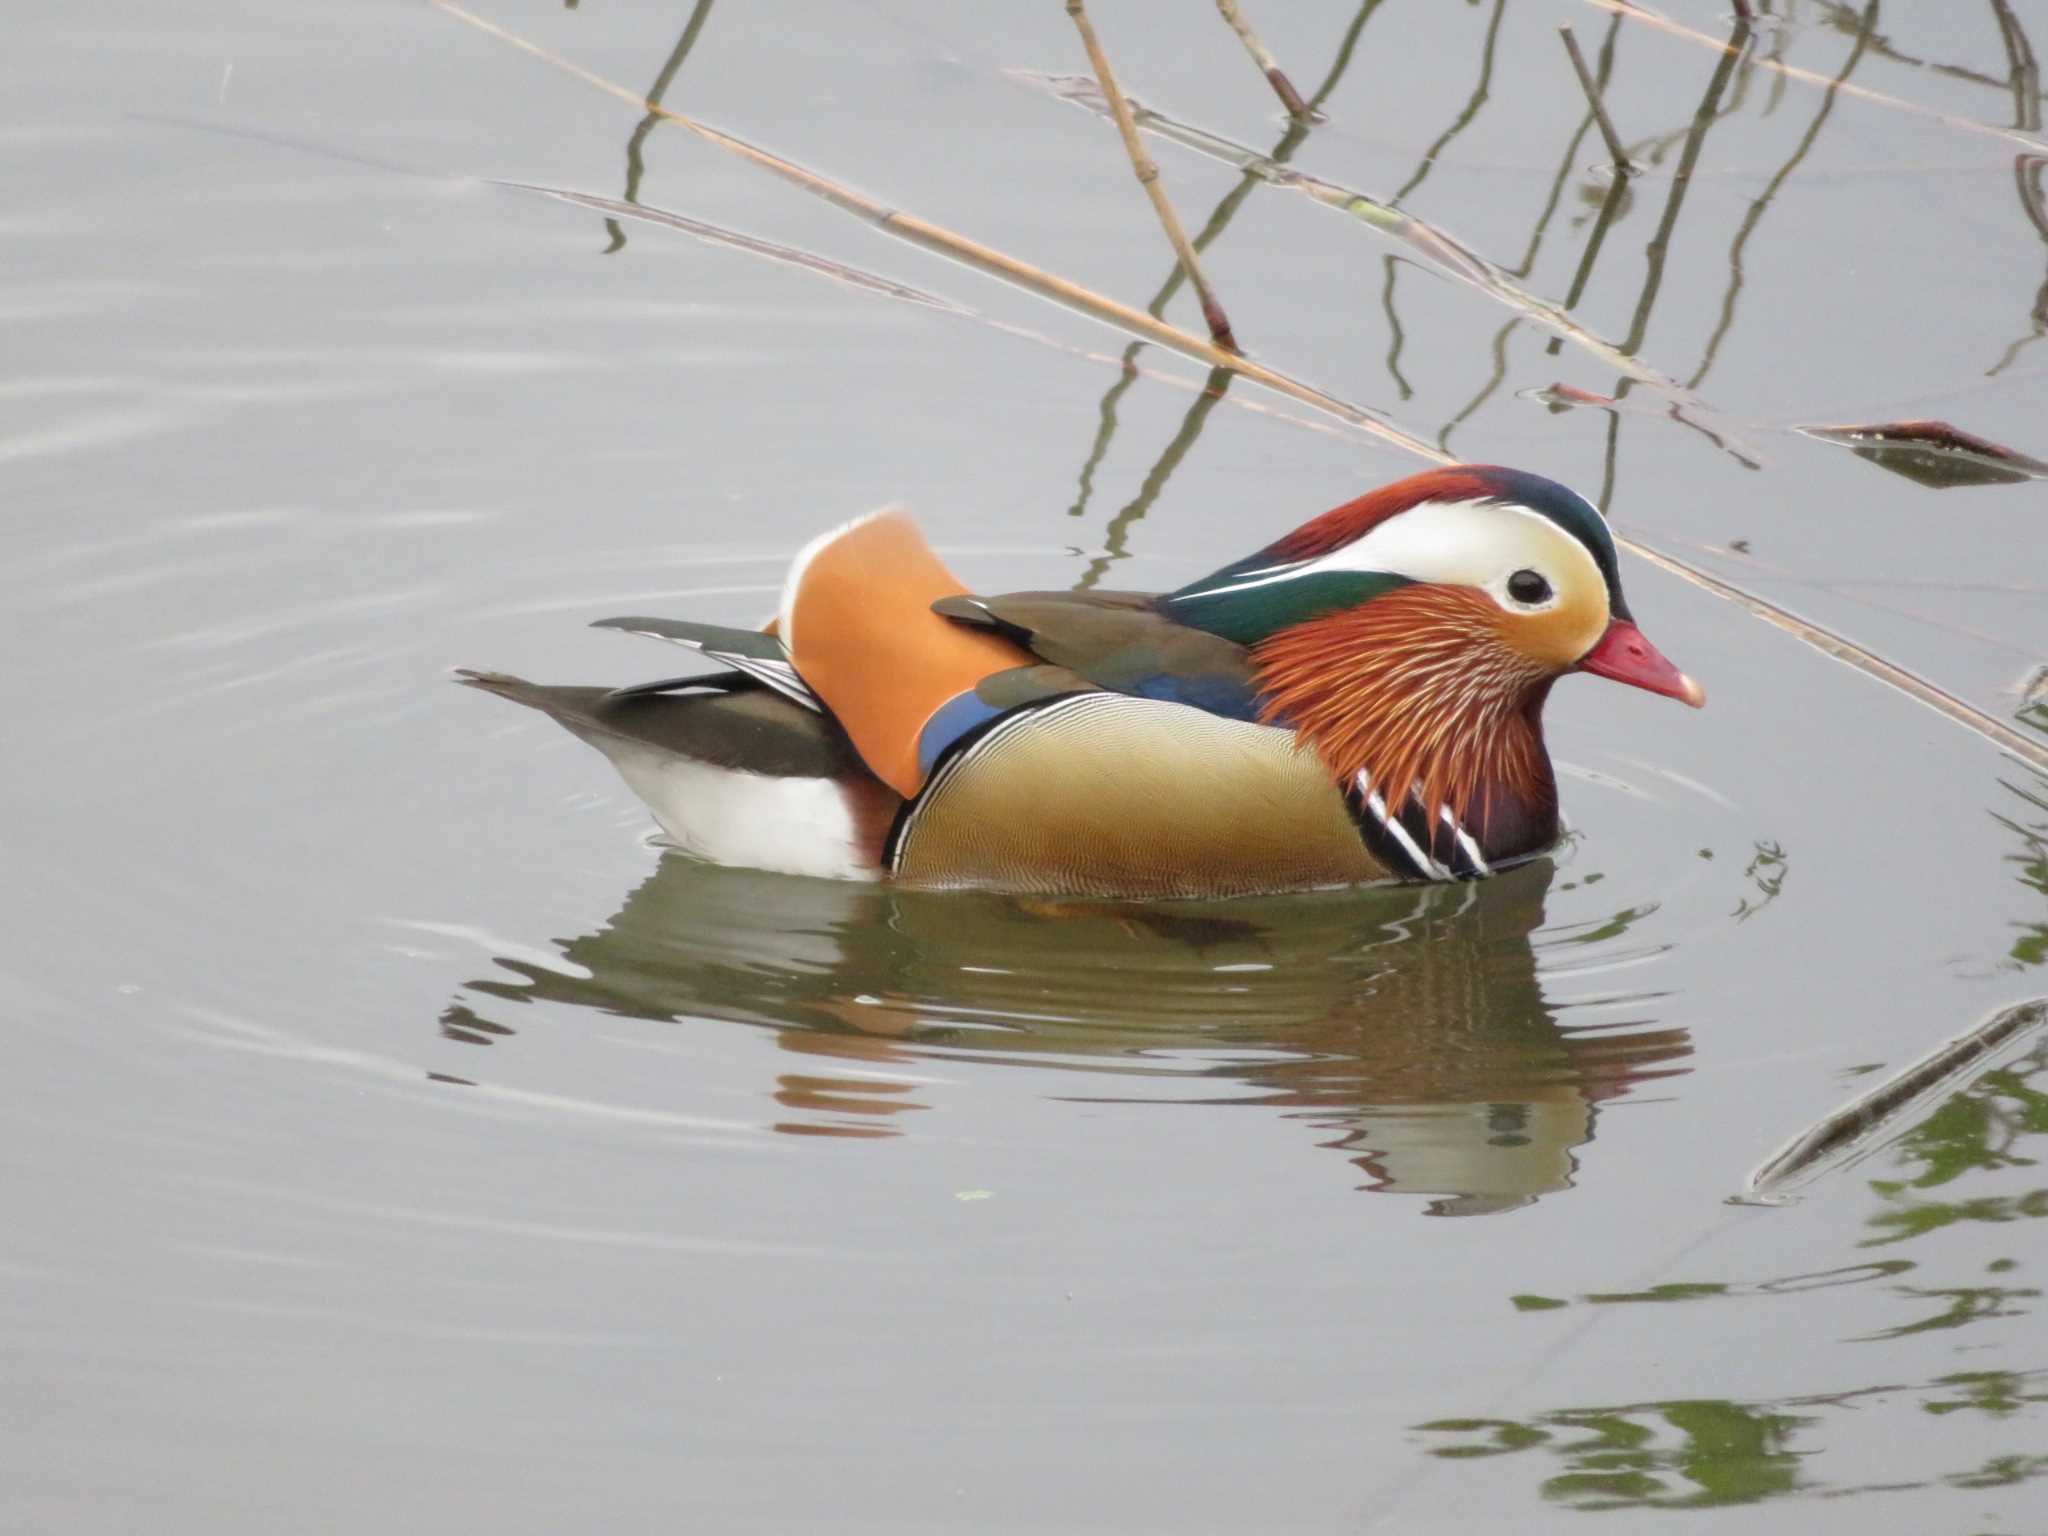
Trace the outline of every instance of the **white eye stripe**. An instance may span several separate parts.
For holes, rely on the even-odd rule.
[[[1597,563],[1580,541],[1540,514],[1522,507],[1492,502],[1429,503],[1392,518],[1350,547],[1348,552],[1370,563],[1369,568],[1389,571],[1419,580],[1487,587],[1526,567],[1563,577],[1572,570],[1605,588]]]
[[[1388,519],[1356,541],[1317,560],[1289,569],[1280,579],[1332,571],[1384,572],[1422,583],[1472,586],[1488,592],[1503,608],[1520,613],[1541,612],[1562,602],[1565,591],[1580,587],[1605,595],[1606,580],[1594,558],[1581,541],[1541,514],[1517,505],[1478,500],[1461,502],[1426,502]],[[1549,599],[1533,606],[1516,602],[1506,593],[1506,582],[1518,569],[1536,569],[1552,586]]]

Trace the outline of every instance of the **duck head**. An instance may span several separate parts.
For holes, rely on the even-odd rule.
[[[1414,475],[1329,511],[1249,557],[1165,597],[1164,606],[1178,621],[1247,645],[1260,691],[1261,719],[1293,728],[1322,758],[1338,782],[1377,789],[1395,807],[1413,793],[1431,822],[1446,809],[1461,824],[1510,809],[1516,821],[1555,822],[1555,787],[1541,735],[1540,710],[1556,678],[1580,670],[1699,706],[1705,692],[1661,655],[1637,627],[1622,594],[1614,544],[1603,517],[1584,497],[1544,477],[1494,466],[1460,466]]]

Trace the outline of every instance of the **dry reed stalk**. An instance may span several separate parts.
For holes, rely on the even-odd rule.
[[[1249,147],[1168,116],[1138,100],[1127,98],[1140,131],[1186,147],[1284,190],[1295,192],[1355,219],[1423,256],[1435,269],[1469,285],[1588,353],[1623,375],[1657,391],[1685,413],[1678,419],[1693,427],[1712,417],[1716,425],[1709,432],[1719,446],[1745,460],[1750,456],[1719,412],[1676,380],[1607,342],[1576,320],[1568,312],[1576,297],[1561,307],[1522,289],[1501,269],[1416,216],[1359,191],[1320,179]],[[1056,98],[1107,119],[1112,116],[1093,81],[1085,76],[1056,76],[1014,69],[1011,75],[1048,92]],[[1610,190],[1619,190],[1625,184],[1617,177]]]
[[[1236,0],[1216,0],[1219,12],[1237,35],[1291,117],[1298,122],[1312,122],[1317,119],[1314,111],[1300,95],[1285,72],[1249,23],[1242,15]]]
[[[1216,344],[1233,355],[1239,351],[1227,316],[1200,265],[1200,261],[1164,189],[1156,163],[1145,153],[1131,112],[1085,10],[1084,0],[1066,0],[1065,10],[1075,22],[1092,67],[1114,115],[1137,180],[1145,190],[1182,267],[1196,292],[1205,321]]]
[[[1586,63],[1571,26],[1563,23],[1558,29],[1571,63],[1589,103],[1597,125],[1619,172],[1624,175],[1631,173],[1634,167],[1608,114],[1597,83]]]
[[[442,12],[643,111],[650,111],[716,146],[810,192],[888,234],[996,276],[1034,294],[1211,367],[1223,366],[1266,388],[1328,414],[1385,442],[1437,464],[1454,463],[1454,458],[1351,403],[1138,310],[930,222],[889,208],[883,203],[694,118],[650,102],[632,90],[560,56],[450,0],[430,0]]]

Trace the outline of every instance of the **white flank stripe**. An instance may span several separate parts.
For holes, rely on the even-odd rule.
[[[1441,819],[1451,830],[1478,874],[1484,876],[1492,873],[1489,865],[1482,855],[1475,841],[1466,829],[1455,821],[1446,805],[1440,808]]]
[[[1410,857],[1415,867],[1429,879],[1441,881],[1455,880],[1455,875],[1419,847],[1403,825],[1390,815],[1380,792],[1371,786],[1367,774],[1361,770],[1357,777],[1358,787],[1365,792],[1368,809]]]

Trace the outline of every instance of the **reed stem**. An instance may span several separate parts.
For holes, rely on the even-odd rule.
[[[1112,111],[1137,180],[1145,190],[1180,263],[1197,294],[1204,320],[1217,346],[1231,353],[1240,352],[1227,315],[1200,265],[1200,261],[1161,182],[1158,167],[1144,151],[1129,104],[1116,81],[1106,55],[1085,10],[1084,0],[1066,0],[1066,11],[1075,22],[1092,67]]]
[[[1598,85],[1586,63],[1571,26],[1563,23],[1558,30],[1598,126],[1619,173],[1627,176],[1634,168],[1604,105]]]
[[[1301,96],[1274,56],[1242,14],[1236,0],[1217,0],[1218,10],[1239,38],[1291,117],[1298,122],[1307,123],[1317,120],[1314,110]]]

